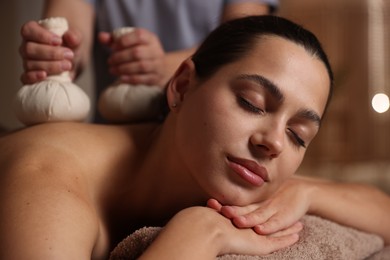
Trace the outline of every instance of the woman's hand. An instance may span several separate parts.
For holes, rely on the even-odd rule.
[[[71,76],[75,76],[76,64],[77,51],[81,42],[81,35],[75,31],[69,30],[61,37],[58,36],[44,28],[35,21],[30,21],[23,25],[21,29],[22,43],[19,49],[20,54],[23,60],[24,71],[21,77],[22,84],[33,84],[44,79],[49,75],[58,74],[65,71],[72,71]]]
[[[133,32],[125,34],[115,41],[112,35],[106,32],[102,32],[98,35],[101,43],[110,47],[113,51],[108,61],[110,68],[110,72],[114,75],[118,76],[122,82],[134,84],[156,85],[163,86],[168,79],[168,76],[165,69],[166,66],[165,61],[166,56],[158,36],[147,30],[139,28],[135,28]]]
[[[311,202],[310,193],[312,189],[311,186],[300,180],[299,177],[294,177],[287,181],[268,199],[259,203],[256,203],[243,207],[238,206],[222,205],[215,199],[210,199],[208,202],[208,207],[213,208],[232,221],[238,228],[252,228],[259,234],[271,234],[287,228],[296,224],[306,213],[309,209]]]
[[[302,225],[298,223],[285,230],[275,233],[269,236],[256,234],[252,229],[240,229],[234,226],[231,221],[212,209],[205,207],[193,207],[181,211],[173,217],[156,239],[140,259],[153,259],[153,256],[159,256],[159,259],[215,259],[216,256],[226,254],[265,255],[286,247],[290,246],[299,240],[298,232],[302,229]]]

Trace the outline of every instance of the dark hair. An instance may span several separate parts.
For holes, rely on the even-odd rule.
[[[333,92],[333,73],[327,56],[318,40],[314,34],[293,22],[281,17],[269,15],[261,16],[250,16],[229,21],[221,25],[212,32],[208,36],[193,55],[191,60],[194,62],[197,75],[200,79],[204,79],[213,75],[218,69],[227,64],[238,60],[248,53],[259,38],[271,35],[282,37],[304,47],[308,52],[322,61],[327,69],[330,81],[330,85],[329,94],[326,106],[327,107]]]
[[[192,56],[192,61],[194,62],[196,73],[200,80],[206,79],[213,75],[216,71],[225,65],[238,60],[248,54],[253,48],[257,40],[264,36],[277,36],[284,38],[304,47],[309,53],[323,62],[327,70],[330,80],[329,93],[325,110],[328,106],[333,92],[333,73],[329,62],[327,56],[318,40],[314,34],[293,22],[281,17],[269,15],[263,15],[259,16],[249,16],[229,21],[222,24],[210,33]],[[164,98],[163,111],[163,116],[159,119],[163,119],[169,111],[169,109]]]

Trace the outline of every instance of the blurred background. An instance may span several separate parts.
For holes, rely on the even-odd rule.
[[[279,15],[289,18],[311,30],[316,34],[322,43],[328,55],[335,74],[335,84],[334,95],[319,134],[309,148],[305,159],[300,171],[302,174],[317,175],[342,180],[360,181],[375,184],[390,193],[390,111],[382,112],[380,106],[385,110],[387,101],[377,104],[379,113],[374,110],[372,100],[375,94],[380,93],[390,96],[390,1],[386,0],[281,0],[281,7]]]
[[[312,175],[335,179],[371,183],[390,193],[390,111],[382,112],[386,107],[386,99],[375,103],[375,110],[371,101],[376,93],[382,93],[390,97],[390,1],[386,0],[280,0],[281,6],[277,14],[290,19],[313,31],[319,38],[329,56],[335,75],[335,87],[334,96],[318,136],[308,149],[307,156],[299,172],[305,175]],[[12,101],[21,84],[19,78],[22,71],[22,66],[18,51],[21,39],[19,33],[22,24],[30,20],[40,18],[43,0],[14,0],[12,1],[0,1],[0,15],[3,21],[0,25],[0,31],[3,39],[0,43],[1,58],[0,63],[0,126],[6,130],[13,130],[22,127],[12,112]],[[90,96],[94,95],[89,69],[77,82]]]

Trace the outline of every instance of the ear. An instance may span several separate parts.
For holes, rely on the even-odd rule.
[[[190,58],[183,61],[172,77],[167,86],[167,98],[169,107],[173,107],[177,106],[184,100],[185,96],[188,92],[194,82],[195,76],[195,66],[192,60]]]

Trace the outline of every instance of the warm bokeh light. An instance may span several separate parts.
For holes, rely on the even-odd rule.
[[[381,93],[379,93],[375,95],[372,100],[372,106],[374,110],[378,113],[383,113],[387,111],[389,109],[390,105],[389,97],[385,94]]]

